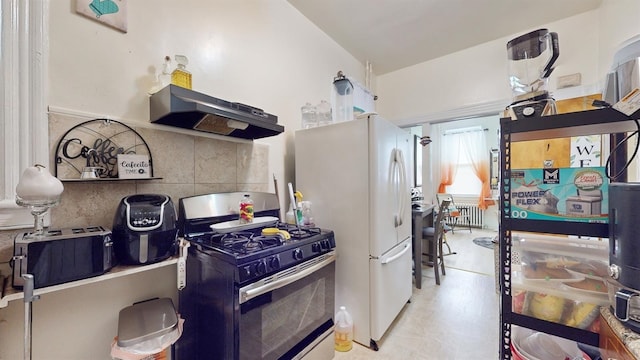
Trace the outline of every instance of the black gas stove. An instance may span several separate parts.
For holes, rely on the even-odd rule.
[[[185,318],[184,332],[175,347],[176,359],[181,360],[216,359],[286,359],[299,358],[306,354],[321,352],[316,358],[330,358],[333,354],[333,318],[335,307],[335,241],[333,231],[316,227],[301,227],[277,222],[280,210],[276,194],[249,192],[254,204],[254,223],[237,225],[239,202],[245,193],[223,193],[202,195],[179,199],[178,235],[189,241],[185,286],[179,293],[180,314]]]
[[[276,272],[328,252],[336,247],[333,232],[316,227],[301,227],[279,222],[271,226],[233,232],[221,233],[210,232],[190,234],[185,234],[185,238],[201,251],[237,267],[237,276],[235,280],[240,283],[251,281]],[[263,229],[276,229],[281,230],[274,234],[263,234]]]
[[[241,283],[249,282],[290,267],[335,249],[334,231],[314,227],[298,226],[276,221],[247,230],[246,226],[238,226],[242,230],[218,232],[211,229],[211,225],[237,220],[238,215],[234,213],[230,214],[230,210],[236,210],[240,198],[243,193],[216,193],[180,199],[178,220],[179,234],[189,241],[194,249],[236,267],[235,281]],[[279,218],[279,203],[274,193],[250,193],[254,203],[254,215],[256,219],[263,217]],[[264,229],[281,231],[263,233]]]

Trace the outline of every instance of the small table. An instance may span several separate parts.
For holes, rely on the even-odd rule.
[[[414,272],[416,288],[421,289],[422,273],[422,231],[424,227],[433,226],[433,210],[436,205],[428,204],[424,204],[420,207],[416,208],[412,208],[413,248]],[[430,253],[434,253],[434,249],[430,249]]]

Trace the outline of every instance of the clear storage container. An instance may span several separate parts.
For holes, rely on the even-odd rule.
[[[317,108],[309,103],[307,102],[303,107],[302,105],[301,109],[302,128],[305,129],[316,127],[318,126]]]
[[[513,312],[564,325],[597,332],[597,322],[600,306],[609,306],[608,291],[606,282],[608,263],[608,239],[584,239],[560,235],[555,236],[527,233],[519,233],[512,236],[513,248],[519,255],[517,259],[512,260],[512,287],[513,291],[512,300]]]

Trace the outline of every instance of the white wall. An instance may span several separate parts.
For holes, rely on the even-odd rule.
[[[470,48],[453,54],[382,75],[377,78],[377,110],[398,124],[405,126],[423,123],[425,119],[432,120],[447,119],[462,108],[476,108],[482,110],[486,104],[510,104],[511,94],[507,79],[507,62],[506,43],[523,32]],[[549,87],[557,99],[575,97],[600,91],[606,74],[610,68],[613,55],[621,43],[633,36],[640,34],[640,2],[636,0],[604,0],[601,8],[559,21],[538,26],[559,33],[560,53],[556,68],[549,79]],[[557,77],[581,72],[583,86],[579,89],[566,89],[555,91]]]
[[[613,57],[613,55],[624,41],[632,37],[640,34],[640,2],[636,0],[604,0],[602,5],[598,12],[598,23],[600,24],[597,41],[598,47],[598,61],[599,65],[598,72],[601,81],[604,81],[604,76],[610,69]]]
[[[293,132],[300,127],[300,107],[308,101],[316,105],[321,99],[330,100],[330,88],[334,75],[340,70],[364,83],[364,66],[355,59],[284,0],[218,1],[180,0],[144,0],[128,1],[128,32],[125,34],[74,13],[69,1],[53,0],[51,5],[50,34],[50,106],[135,122],[149,122],[148,92],[155,71],[162,63],[165,55],[185,54],[190,59],[187,68],[193,75],[193,90],[226,100],[244,103],[278,116],[279,123],[285,126],[285,134],[259,141],[271,145],[269,164],[279,181],[282,195],[287,181],[294,181],[293,157]]]
[[[515,34],[446,56],[380,76],[377,80],[379,97],[377,110],[387,115],[398,124],[407,125],[423,122],[423,118],[435,113],[445,113],[450,110],[493,102],[502,102],[506,107],[510,102],[511,94],[507,78],[508,65],[507,61],[506,42],[521,34]],[[592,39],[598,38],[598,11],[592,11],[560,21],[540,26],[559,33],[560,55],[554,71],[549,81],[550,89],[555,89],[555,77],[580,72],[583,84],[593,84],[599,80],[597,72],[597,44],[592,44]]]

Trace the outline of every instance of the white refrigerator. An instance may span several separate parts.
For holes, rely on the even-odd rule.
[[[354,341],[377,350],[379,341],[412,295],[412,257],[409,167],[412,146],[411,135],[390,122],[376,115],[369,115],[355,120],[314,128],[295,131],[295,187],[302,192],[304,199],[312,202],[312,211],[316,226],[334,230],[337,250],[336,275],[336,310],[341,306],[346,306],[354,320]]]

